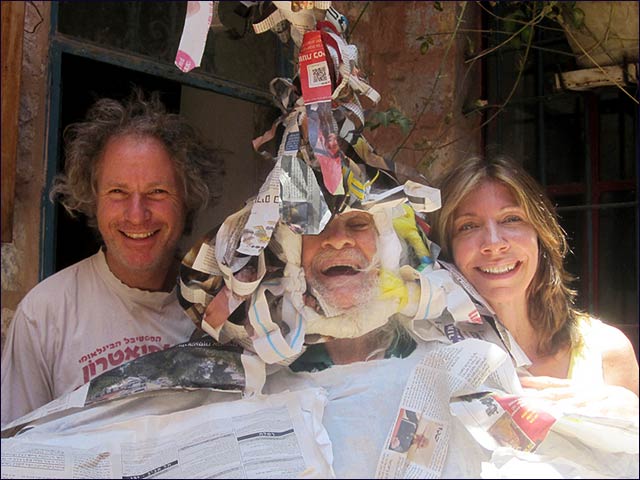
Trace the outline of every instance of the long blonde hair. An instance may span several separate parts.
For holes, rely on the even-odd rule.
[[[560,348],[567,346],[574,347],[580,340],[576,324],[581,313],[574,308],[575,291],[568,287],[573,278],[564,268],[564,259],[569,250],[565,232],[559,224],[554,207],[537,182],[522,168],[504,156],[489,159],[473,157],[455,166],[437,182],[442,197],[442,208],[432,215],[433,238],[441,247],[441,257],[447,261],[452,261],[452,243],[454,213],[465,197],[485,180],[495,181],[507,186],[538,235],[539,254],[537,270],[527,290],[528,310],[529,321],[539,334],[538,354],[544,355],[556,353]]]

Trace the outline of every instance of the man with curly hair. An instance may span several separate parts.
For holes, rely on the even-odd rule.
[[[97,253],[47,278],[28,293],[18,307],[10,327],[2,358],[2,425],[83,384],[99,374],[131,359],[188,340],[195,328],[180,306],[175,291],[179,262],[178,245],[183,235],[191,233],[196,214],[219,195],[223,168],[222,159],[181,116],[167,112],[156,92],[147,99],[137,88],[128,100],[99,99],[89,110],[86,120],[69,126],[65,131],[66,161],[65,173],[56,178],[50,196],[59,199],[69,213],[85,215],[89,225],[97,229],[103,245]]]

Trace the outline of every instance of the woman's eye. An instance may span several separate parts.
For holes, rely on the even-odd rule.
[[[514,223],[522,221],[522,219],[520,216],[516,215],[508,215],[503,221],[503,223]]]
[[[463,231],[467,231],[472,229],[475,228],[476,224],[471,222],[461,224],[458,228],[458,231],[462,232]]]

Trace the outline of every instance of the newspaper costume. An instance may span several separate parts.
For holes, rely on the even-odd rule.
[[[3,428],[3,444],[3,474],[28,474],[43,466],[29,460],[35,451],[49,455],[51,469],[75,476],[100,474],[104,476],[236,477],[383,478],[494,477],[534,476],[545,477],[633,477],[638,475],[638,419],[596,418],[550,404],[527,404],[515,372],[529,361],[477,293],[452,266],[437,261],[438,247],[430,242],[422,213],[439,207],[439,193],[414,178],[398,185],[398,170],[376,155],[361,134],[360,96],[376,101],[378,94],[361,80],[356,67],[357,51],[341,37],[345,22],[323,2],[261,2],[256,30],[271,29],[281,36],[289,34],[300,47],[300,63],[307,71],[307,82],[297,94],[292,80],[278,79],[271,84],[283,113],[280,121],[286,129],[272,170],[256,198],[210,233],[184,257],[179,280],[181,303],[195,323],[221,343],[207,338],[143,357],[122,367],[117,375],[99,378],[48,408]],[[371,213],[379,235],[380,289],[373,308],[353,315],[335,311],[314,292],[322,308],[318,311],[304,304],[307,287],[301,263],[302,234],[319,234],[333,216],[353,209]],[[358,338],[383,326],[391,319],[400,323],[417,345],[408,355],[332,366],[321,371],[294,371],[290,368],[313,347],[333,338]],[[220,330],[215,330],[203,320],[204,307],[214,300],[226,304],[231,315]],[[339,154],[331,153],[329,136],[337,132],[341,138]]]

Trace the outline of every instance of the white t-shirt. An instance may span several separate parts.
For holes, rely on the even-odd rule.
[[[1,373],[2,402],[2,424],[19,417],[78,387],[98,375],[132,359],[188,340],[196,327],[178,303],[176,292],[150,292],[128,287],[112,274],[102,251],[53,275],[37,285],[27,294],[19,305],[9,329],[2,356]]]

